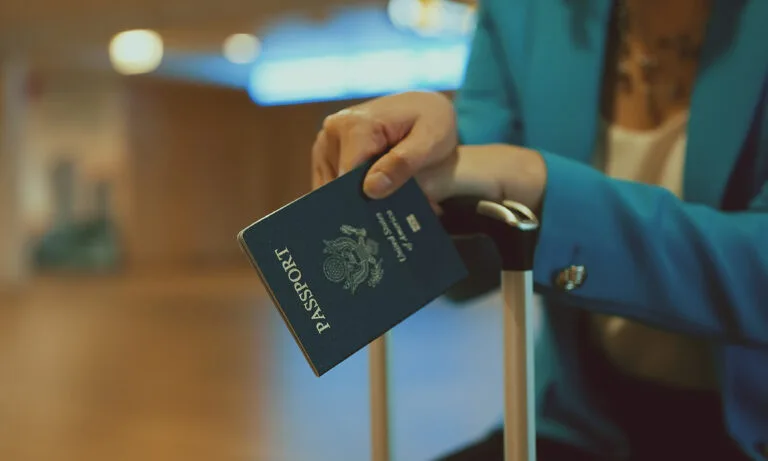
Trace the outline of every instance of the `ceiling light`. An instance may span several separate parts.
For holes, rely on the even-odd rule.
[[[132,30],[119,33],[111,40],[109,48],[110,59],[115,70],[121,74],[130,75],[148,73],[153,71],[160,65],[163,55],[163,42],[159,34],[150,30]]]

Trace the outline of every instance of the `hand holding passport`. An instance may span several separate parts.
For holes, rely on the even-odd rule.
[[[370,160],[357,168],[266,216],[240,232],[238,240],[264,283],[272,299],[316,375],[321,376],[445,292],[468,275],[466,268],[452,241],[416,181],[412,179],[387,198],[372,201],[362,191],[363,178],[374,160]]]

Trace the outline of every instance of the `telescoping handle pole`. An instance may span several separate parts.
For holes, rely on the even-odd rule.
[[[452,235],[482,235],[492,239],[501,257],[502,269],[501,284],[504,303],[503,322],[504,354],[504,444],[505,461],[536,461],[533,348],[533,287],[532,274],[534,253],[538,238],[539,220],[526,206],[508,200],[500,203],[470,198],[456,198],[443,203],[444,212],[443,223]]]
[[[387,334],[385,333],[370,344],[369,349],[370,408],[371,422],[371,439],[372,461],[390,461],[389,427],[388,386],[387,343]]]
[[[533,257],[538,236],[539,223],[534,214],[521,204],[509,201],[499,203],[471,198],[454,198],[443,203],[444,214],[442,220],[445,227],[454,236],[478,235],[492,238],[502,260],[502,289],[504,301],[503,329],[504,341],[504,423],[505,461],[535,461],[535,415],[532,401],[533,381],[532,275]],[[390,461],[388,388],[387,339],[386,333],[369,345],[369,357],[372,461]]]

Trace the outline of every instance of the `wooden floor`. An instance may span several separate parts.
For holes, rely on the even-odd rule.
[[[369,457],[367,354],[363,350],[324,376],[316,378],[251,270],[192,276],[173,274],[120,277],[35,279],[25,294],[0,297],[0,461],[367,461]],[[502,397],[500,301],[492,295],[463,310],[437,301],[405,321],[390,333],[393,461],[429,461],[484,434],[500,420]]]
[[[263,292],[250,273],[209,276],[156,276],[83,279],[75,278],[36,280],[26,293],[0,299],[0,459],[6,461],[182,461],[267,460],[263,447],[260,378],[263,374]]]

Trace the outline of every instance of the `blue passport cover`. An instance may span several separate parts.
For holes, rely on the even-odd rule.
[[[364,195],[361,185],[372,160],[348,173],[277,210],[244,229],[238,234],[238,241],[264,283],[272,299],[316,375],[321,376],[445,292],[469,274],[453,242],[415,180],[411,180],[386,199],[373,200]]]

